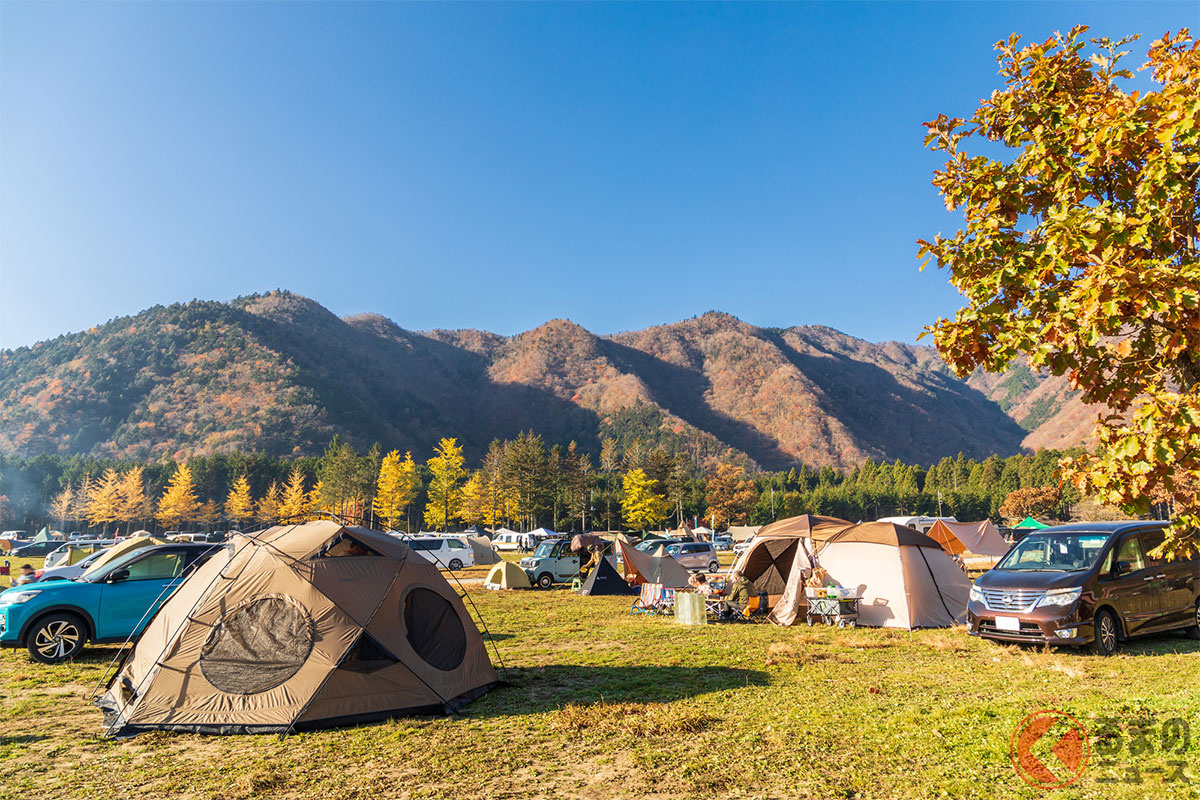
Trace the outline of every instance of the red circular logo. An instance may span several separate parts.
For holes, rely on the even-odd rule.
[[[1090,748],[1088,732],[1075,718],[1066,713],[1051,709],[1043,709],[1030,714],[1015,728],[1010,745],[1010,754],[1013,765],[1020,777],[1033,787],[1045,790],[1062,788],[1075,782],[1082,774],[1088,763]]]

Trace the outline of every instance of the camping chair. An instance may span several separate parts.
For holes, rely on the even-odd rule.
[[[644,583],[641,587],[641,593],[631,606],[630,613],[634,613],[655,614],[659,605],[662,601],[663,587],[661,584],[649,583]]]
[[[765,622],[770,611],[768,596],[765,592],[759,592],[750,596],[747,607],[739,612],[731,612],[719,618],[725,621],[742,622]]]

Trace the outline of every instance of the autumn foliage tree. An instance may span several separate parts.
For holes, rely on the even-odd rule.
[[[1015,490],[1009,493],[1000,508],[1001,516],[1018,522],[1026,517],[1050,517],[1061,505],[1062,494],[1060,486],[1046,486],[1044,487],[1028,487]]]
[[[431,527],[448,531],[450,520],[458,518],[462,497],[462,481],[466,474],[462,449],[455,438],[443,438],[435,448],[435,455],[426,462],[432,475],[428,490],[428,502],[425,509],[425,523]]]
[[[306,483],[304,473],[297,467],[293,467],[288,480],[283,489],[279,503],[278,516],[281,520],[286,519],[296,522],[301,521],[307,515],[309,508],[309,498],[305,488]]]
[[[179,526],[186,522],[196,519],[200,510],[200,504],[196,496],[192,474],[187,464],[179,464],[157,504],[156,518],[161,524],[167,527]]]
[[[85,509],[85,515],[90,525],[107,525],[121,520],[121,477],[114,468],[107,468],[98,480],[92,484],[87,499]]]
[[[759,497],[753,482],[742,467],[730,464],[720,464],[708,482],[706,497],[709,516],[717,526],[743,523]]]
[[[1107,409],[1097,422],[1096,452],[1063,462],[1068,476],[1079,488],[1132,513],[1145,513],[1154,497],[1171,496],[1177,517],[1162,550],[1179,555],[1200,552],[1200,497],[1184,490],[1200,473],[1200,279],[1198,197],[1200,177],[1200,51],[1187,30],[1151,43],[1146,64],[1156,88],[1144,93],[1125,90],[1132,73],[1120,66],[1124,46],[1136,39],[1093,39],[1090,53],[1082,26],[1038,44],[1022,46],[1017,35],[995,45],[1005,88],[993,92],[968,120],[940,116],[928,124],[927,145],[949,158],[933,179],[949,210],[961,210],[966,226],[952,236],[919,241],[921,255],[949,271],[951,283],[966,297],[966,307],[929,327],[941,355],[963,376],[978,368],[999,373],[1022,354],[1031,368],[1066,375],[1085,401]],[[967,152],[972,139],[1002,144],[1003,155],[989,145],[986,156]]]
[[[231,520],[239,524],[254,517],[254,506],[249,482],[245,474],[241,474],[234,482],[226,498],[224,505],[224,514]]]
[[[405,516],[406,509],[416,497],[420,484],[418,471],[409,451],[402,461],[397,450],[393,450],[383,457],[377,479],[373,508],[374,513],[388,528],[396,529]]]
[[[658,491],[657,484],[642,468],[631,469],[623,478],[621,506],[624,519],[629,526],[634,529],[646,530],[660,524],[666,517],[671,507],[665,496]]]

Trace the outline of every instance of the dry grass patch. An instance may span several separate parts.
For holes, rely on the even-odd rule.
[[[588,730],[611,733],[626,733],[637,737],[700,733],[720,721],[719,717],[685,708],[664,704],[599,702],[594,704],[568,704],[557,711],[549,724],[553,730],[578,732]]]
[[[854,659],[843,654],[818,651],[789,642],[772,643],[767,649],[765,664],[769,666],[789,664],[796,665],[803,665],[818,662],[855,663]]]
[[[966,652],[969,648],[969,643],[965,639],[964,634],[954,631],[949,632],[938,632],[929,634],[922,638],[922,643],[940,652]]]

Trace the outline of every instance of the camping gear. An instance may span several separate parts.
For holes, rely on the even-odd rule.
[[[37,543],[53,541],[55,539],[51,535],[47,527],[43,527],[32,540],[32,543]]]
[[[609,546],[609,542],[602,537],[592,533],[582,533],[572,537],[570,543],[570,548],[572,552],[580,552],[586,549],[603,549]]]
[[[641,587],[639,598],[631,606],[631,613],[660,614],[667,614],[672,613],[675,601],[675,589],[665,587],[661,584],[653,583],[643,583]]]
[[[436,568],[396,537],[331,521],[318,521],[292,526],[277,526],[252,536],[236,536],[185,581],[156,614],[97,704],[105,710],[107,732],[116,736],[155,729],[208,733],[272,733],[361,723],[406,714],[457,710],[498,683],[479,631],[459,597]]]
[[[468,536],[464,539],[472,551],[475,566],[481,566],[499,563],[502,559],[492,547],[489,539],[484,536]]]
[[[1027,517],[1012,527],[1016,528],[1037,529],[1044,529],[1051,526],[1049,526],[1038,521],[1030,516]]]
[[[708,621],[704,595],[697,592],[677,592],[675,598],[675,621],[680,624],[691,625],[705,625]]]
[[[512,562],[502,561],[491,568],[485,579],[484,588],[495,590],[506,589],[528,589],[532,588],[528,575],[518,566]]]
[[[817,619],[827,625],[835,625],[839,627],[856,626],[859,615],[859,603],[861,598],[841,587],[808,587],[806,591],[807,595],[807,622],[811,627]]]
[[[601,558],[597,566],[593,568],[581,587],[579,594],[589,596],[612,595],[631,595],[638,594],[638,590],[626,582],[616,570],[608,558]]]
[[[852,526],[834,534],[816,550],[816,560],[828,573],[828,580],[837,585],[849,588],[860,598],[858,624],[863,626],[903,628],[948,627],[965,621],[970,582],[955,560],[934,540],[909,528],[890,523],[872,522]],[[773,619],[779,615],[781,602],[773,613]]]
[[[115,560],[134,550],[154,545],[168,544],[168,540],[158,537],[147,535],[141,536],[134,536],[121,541],[111,547],[101,556],[93,562],[84,573],[84,577],[93,574]]]
[[[968,523],[951,523],[938,519],[925,534],[938,542],[945,550],[953,555],[971,554],[998,557],[1004,556],[1009,551],[1009,545],[1004,541],[995,525],[988,520]]]
[[[671,588],[686,588],[689,584],[689,571],[669,556],[653,556],[642,552],[622,541],[617,542],[621,556],[626,579],[638,584],[655,583]]]

